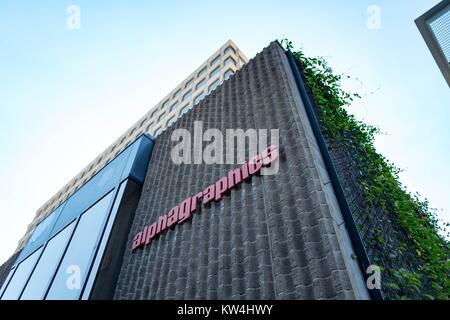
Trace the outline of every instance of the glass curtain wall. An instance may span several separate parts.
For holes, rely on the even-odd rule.
[[[123,197],[123,189],[129,179],[141,186],[144,181],[154,141],[149,135],[142,135],[113,160],[109,163],[36,227],[27,244],[18,257],[0,291],[0,300],[34,300],[47,299],[70,300],[80,299],[82,295],[89,296],[89,292],[84,292],[87,282],[92,283],[97,273],[98,263],[101,259],[105,245],[108,239],[120,202],[128,200]],[[89,285],[87,290],[91,290],[93,286]]]

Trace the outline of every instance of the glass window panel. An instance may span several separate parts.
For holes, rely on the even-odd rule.
[[[231,47],[227,47],[224,52],[224,54],[227,54],[229,52],[235,53],[235,50]]]
[[[184,114],[188,112],[189,108],[189,104],[187,105],[185,105],[182,109],[180,113],[180,114]]]
[[[171,107],[169,112],[171,112],[177,108],[179,103],[177,100]]]
[[[218,79],[215,81],[209,86],[208,91],[209,93],[215,90],[220,84],[220,79]]]
[[[68,226],[50,240],[45,248],[43,253],[32,274],[20,299],[23,300],[39,300],[43,298],[48,288],[48,286],[57,268],[74,228],[76,220]]]
[[[192,95],[192,90],[189,91],[184,95],[182,100],[185,101],[189,99]]]
[[[91,292],[94,287],[93,285],[97,278],[97,276],[105,278],[103,274],[108,273],[109,268],[104,269],[100,269],[100,265],[103,260],[105,254],[106,256],[111,251],[105,251],[107,247],[110,243],[110,237],[113,230],[113,225],[116,223],[121,223],[122,220],[116,221],[119,209],[122,203],[127,201],[131,195],[127,192],[125,194],[125,189],[130,190],[135,185],[135,181],[131,182],[131,179],[127,179],[120,184],[114,203],[112,207],[110,215],[107,223],[105,227],[104,233],[99,245],[98,253],[95,258],[89,275],[84,288],[83,295],[80,299],[85,300],[89,299]],[[146,139],[152,145],[153,147],[153,141]],[[112,235],[113,238],[118,235]],[[112,279],[109,276],[108,279]],[[100,290],[103,290],[103,286]]]
[[[67,200],[66,204],[62,211],[50,236],[52,236],[61,230],[99,199],[109,192],[120,180],[124,174],[124,168],[126,167],[128,158],[130,154],[132,147],[128,147],[112,161],[102,169],[92,178]]]
[[[237,64],[236,63],[236,62],[233,58],[229,57],[225,60],[224,65],[234,64],[233,65]]]
[[[199,71],[197,77],[201,77],[202,76],[206,73],[207,69],[206,65],[204,68]]]
[[[46,297],[46,299],[71,300],[79,298],[85,280],[88,274],[95,251],[98,245],[105,222],[113,192],[111,192],[81,216],[67,250],[60,265]]]
[[[192,85],[194,81],[194,78],[192,78],[185,84],[185,88],[186,88]]]
[[[61,208],[62,207],[57,207],[59,208],[52,213],[40,223],[38,224],[29,240],[28,244],[30,244],[34,242],[45,233],[47,232],[49,228],[53,227],[53,224],[57,216],[58,212]]]
[[[17,300],[19,297],[29,277],[42,250],[42,247],[41,247],[19,264],[16,271],[3,294],[1,298],[3,300]]]
[[[231,70],[227,70],[224,74],[224,80],[228,80],[234,73],[233,70],[229,69]]]
[[[201,93],[197,96],[196,97],[194,101],[194,105],[198,103],[204,98],[205,94],[203,91],[202,93]]]
[[[32,234],[32,235],[28,241],[26,246],[21,252],[17,260],[20,261],[27,257],[30,254],[39,247],[44,244],[46,240],[50,237],[51,232],[64,204],[61,205],[47,217],[37,225]]]
[[[220,56],[219,54],[218,56],[213,59],[210,64],[211,67],[219,62],[221,57]]]
[[[171,126],[176,120],[176,118],[177,117],[173,116],[167,121],[167,127]]]
[[[0,299],[2,295],[2,294],[4,291],[9,281],[14,273],[15,269],[15,267],[13,267],[8,274],[8,275],[4,281],[0,290]]]
[[[202,80],[198,82],[195,88],[197,90],[202,87],[205,83],[206,82],[206,78],[203,78]]]
[[[165,114],[165,112],[163,113],[159,116],[158,121],[160,121],[164,118]]]
[[[219,73],[221,68],[219,67],[221,66],[219,66],[210,73],[210,78],[211,78],[218,74]]]

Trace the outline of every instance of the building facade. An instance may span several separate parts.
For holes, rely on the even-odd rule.
[[[233,41],[229,40],[165,97],[145,115],[141,118],[137,122],[70,181],[50,199],[37,210],[36,216],[28,228],[25,235],[19,242],[17,250],[22,249],[36,226],[100,170],[106,164],[114,158],[143,133],[150,133],[154,138],[171,125],[185,113],[196,105],[206,96],[243,66],[248,60],[244,53],[235,45]]]
[[[378,298],[380,292],[366,286],[367,265],[361,243],[352,231],[354,227],[346,212],[336,180],[318,135],[310,107],[301,86],[301,76],[290,55],[275,41],[232,75],[201,101],[155,137],[141,135],[37,225],[22,249],[0,269],[0,299],[359,299]],[[230,128],[278,131],[277,139],[270,135],[268,144],[254,156],[248,143],[244,144],[248,161],[243,163],[175,163],[170,155],[175,143],[171,136],[178,128],[194,136],[199,122],[204,130],[213,129],[223,132]],[[262,166],[271,166],[276,160],[279,172],[272,175],[260,175]],[[208,142],[201,140],[200,144],[189,146],[192,153],[204,150]],[[162,104],[156,112],[163,112]]]

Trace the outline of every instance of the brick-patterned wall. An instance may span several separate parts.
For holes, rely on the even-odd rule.
[[[157,138],[139,204],[128,239],[127,249],[115,293],[115,299],[339,299],[356,297],[353,275],[348,266],[348,255],[343,248],[328,191],[330,185],[321,178],[317,157],[293,94],[284,53],[277,43],[273,43],[192,110]],[[257,177],[235,189],[220,201],[202,209],[190,221],[165,232],[143,249],[132,252],[131,247],[133,236],[187,197],[195,194],[216,181],[238,165],[174,165],[170,158],[170,149],[176,144],[169,139],[174,128],[185,128],[193,133],[193,121],[203,121],[204,129],[217,128],[223,132],[228,128],[280,129],[280,169],[278,175]]]

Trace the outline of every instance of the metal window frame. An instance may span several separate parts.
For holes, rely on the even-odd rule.
[[[415,23],[421,34],[430,51],[446,81],[450,88],[450,65],[445,56],[438,41],[437,40],[429,24],[432,21],[438,17],[446,11],[446,9],[450,8],[450,0],[443,0],[435,6],[416,19]]]

